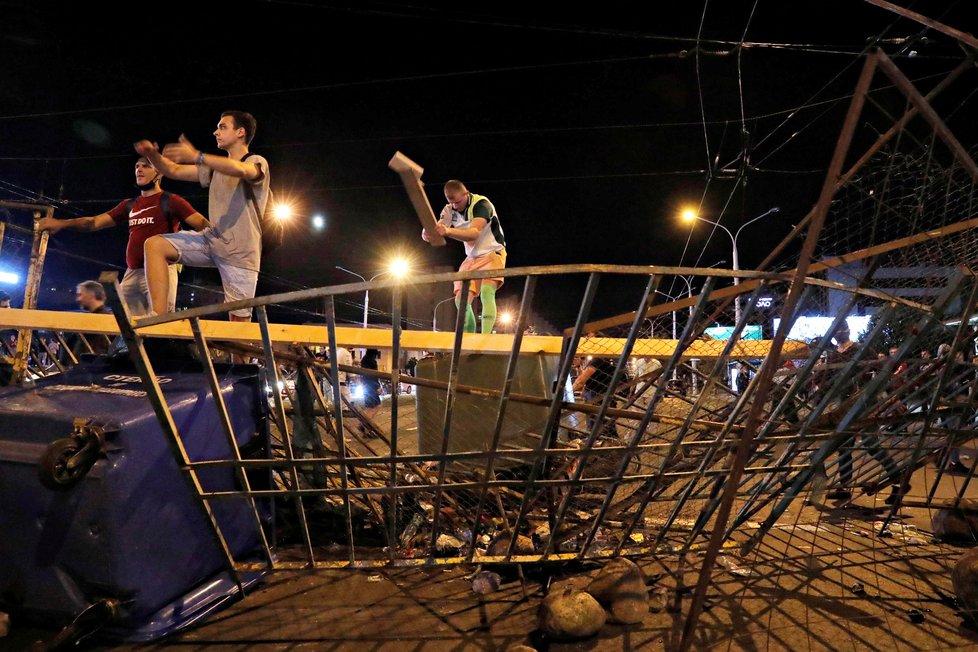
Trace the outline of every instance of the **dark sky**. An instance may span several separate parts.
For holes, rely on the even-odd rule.
[[[564,3],[462,3],[449,10],[416,3],[380,2],[130,2],[111,11],[94,3],[0,2],[0,199],[49,198],[61,201],[57,216],[99,214],[132,193],[133,140],[141,137],[169,143],[183,131],[200,148],[215,151],[211,133],[222,109],[239,108],[254,113],[260,125],[252,148],[269,158],[276,194],[294,194],[303,214],[286,248],[267,260],[260,292],[354,281],[333,267],[341,264],[370,277],[393,249],[413,254],[419,264],[457,264],[463,255],[459,243],[433,250],[418,239],[418,225],[398,179],[385,165],[397,149],[420,163],[436,213],[443,181],[455,177],[494,200],[508,238],[509,266],[590,263],[710,265],[731,258],[729,238],[698,227],[693,235],[675,218],[682,204],[703,202],[702,214],[733,229],[775,205],[782,211],[750,227],[739,242],[742,268],[754,266],[810,207],[818,192],[866,47],[878,43],[924,91],[961,60],[962,51],[948,38],[877,7],[856,0],[590,3],[575,9]],[[52,243],[46,286],[68,287],[101,266],[62,255],[65,251],[106,263],[122,265],[125,233],[59,235]],[[968,2],[918,2],[904,5],[965,31],[974,31]],[[975,108],[970,104],[950,123],[968,147],[974,144]],[[205,210],[207,198],[199,187],[169,181],[165,186]],[[545,307],[558,327],[573,318],[573,303],[554,301]],[[17,266],[23,249],[5,247],[0,265]],[[305,224],[317,211],[327,217],[327,229],[317,234]],[[612,296],[597,311],[616,311]]]

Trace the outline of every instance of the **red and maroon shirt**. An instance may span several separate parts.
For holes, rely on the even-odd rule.
[[[177,232],[182,221],[197,211],[183,198],[171,193],[168,200],[167,215],[164,216],[160,205],[163,192],[147,196],[139,196],[134,200],[128,199],[121,202],[107,213],[118,225],[128,220],[130,235],[126,252],[127,266],[131,269],[138,269],[144,267],[144,244],[147,239],[155,235]]]

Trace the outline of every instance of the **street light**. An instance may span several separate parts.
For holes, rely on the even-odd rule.
[[[272,211],[273,216],[276,220],[283,221],[288,221],[293,217],[295,210],[291,204],[283,201],[284,202],[278,202],[273,206]]]
[[[693,291],[692,286],[691,276],[679,275],[678,274],[674,277],[681,279],[687,287],[687,297],[692,298]],[[677,319],[677,313],[674,309],[672,312],[672,340],[678,340]],[[668,298],[672,301],[678,301],[678,297],[674,297],[656,289],[656,293]],[[727,260],[718,260],[706,268],[713,268],[725,264]],[[697,375],[692,374],[692,383],[694,391],[697,391],[698,385]],[[689,320],[691,323],[694,313],[694,309],[691,304],[688,309],[689,313]],[[673,368],[673,380],[678,379],[678,368]],[[697,367],[697,360],[693,359],[690,363],[694,371]]]
[[[433,331],[437,331],[437,312],[440,305],[446,302],[454,300],[455,296],[453,295],[436,303],[433,312]]]
[[[685,209],[682,213],[682,219],[687,222],[702,221],[715,226],[723,230],[730,237],[732,245],[732,262],[734,271],[739,271],[739,256],[737,243],[737,239],[744,228],[770,214],[780,212],[780,207],[773,207],[764,213],[750,220],[739,227],[735,234],[730,229],[722,225],[717,222],[706,219],[700,216],[692,209]],[[740,295],[735,295],[735,325],[740,322],[741,310]],[[735,276],[733,280],[734,285],[739,285],[739,277]]]
[[[381,276],[390,274],[396,278],[403,278],[408,272],[410,268],[408,261],[402,258],[394,258],[388,265],[388,269],[380,272],[371,277],[369,280],[360,274],[338,265],[335,267],[339,270],[355,276],[367,282],[370,282]],[[369,298],[369,289],[365,290],[363,317],[363,328],[367,328],[368,324]]]

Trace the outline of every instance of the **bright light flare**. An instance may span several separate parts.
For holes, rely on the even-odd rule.
[[[389,273],[396,278],[404,278],[409,272],[411,266],[407,259],[400,257],[396,257],[389,262],[388,269]]]
[[[511,312],[507,311],[503,311],[499,316],[499,320],[503,325],[507,325],[511,324],[513,320],[513,316]]]
[[[312,225],[315,230],[320,231],[324,230],[326,223],[325,217],[321,214],[317,214],[312,217]]]
[[[8,272],[0,272],[0,283],[11,284],[17,284],[19,281],[19,276],[16,274]]]
[[[283,221],[290,220],[294,214],[294,210],[291,205],[283,202],[276,203],[272,210],[273,217],[278,220]]]
[[[681,211],[681,217],[684,221],[689,222],[695,221],[699,217],[697,213],[693,208],[687,208]]]

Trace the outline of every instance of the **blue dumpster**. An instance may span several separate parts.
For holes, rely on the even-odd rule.
[[[34,386],[0,389],[0,605],[13,614],[49,625],[64,625],[95,604],[109,601],[116,607],[110,622],[99,631],[100,638],[146,642],[192,624],[240,595],[209,524],[179,469],[140,381],[127,361],[89,360],[63,374],[41,379]],[[206,383],[198,364],[183,362],[156,369],[158,381],[191,461],[234,459]],[[222,391],[240,448],[251,457],[267,457],[268,444],[265,396],[256,368],[242,365],[218,370]],[[210,501],[221,531],[236,561],[263,552],[252,506],[241,497]],[[73,433],[99,436],[81,439],[96,448],[89,467],[73,468],[56,464],[55,478],[50,475],[52,457]],[[236,491],[241,489],[232,468],[218,465],[199,474],[205,491]],[[253,489],[269,487],[267,473],[248,477]],[[268,529],[272,511],[270,505],[259,501],[259,516]],[[255,574],[243,577],[246,587],[260,578]]]

